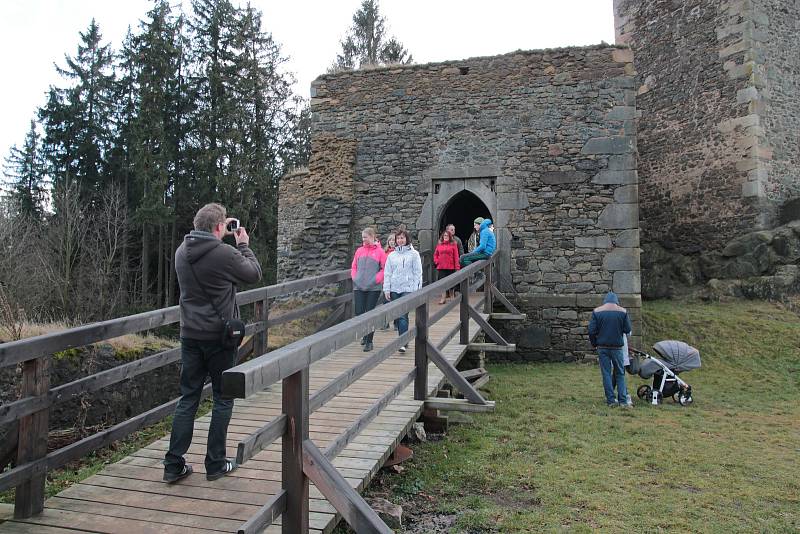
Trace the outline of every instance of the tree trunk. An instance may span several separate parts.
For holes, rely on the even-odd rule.
[[[157,290],[157,306],[161,306],[161,304],[164,300],[164,245],[165,247],[164,238],[164,225],[159,223],[158,253]]]
[[[147,223],[143,221],[142,226],[142,248],[141,271],[142,278],[141,283],[141,302],[144,306],[149,304],[149,242],[149,227]]]
[[[121,288],[119,305],[121,310],[126,310],[128,306],[128,298],[129,292],[134,292],[135,288],[128,286],[129,240],[129,226],[128,221],[131,221],[128,217],[128,194],[129,180],[126,161],[126,169],[124,175],[124,187],[123,194],[125,215],[126,213],[125,223],[123,227],[123,234],[121,256],[119,269],[120,283],[119,287]]]
[[[168,278],[169,280],[166,305],[168,307],[174,305],[174,298],[176,290],[176,273],[174,265],[174,254],[176,249],[177,233],[177,225],[175,220],[173,217],[171,232],[171,237],[170,246],[168,250],[168,258],[167,265],[169,270],[169,274]]]

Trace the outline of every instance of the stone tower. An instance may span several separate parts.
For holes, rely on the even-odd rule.
[[[800,0],[614,0],[617,43],[631,45],[638,74],[637,107],[642,114],[638,125],[638,137],[641,220],[643,241],[658,242],[683,254],[719,250],[733,238],[751,231],[772,228],[788,220],[800,218],[796,200],[800,195]]]
[[[528,316],[527,322],[509,327],[504,333],[519,346],[516,356],[531,359],[579,359],[591,351],[585,330],[591,310],[610,288],[621,294],[623,303],[631,310],[636,334],[640,332],[639,214],[636,163],[636,87],[632,53],[627,47],[601,46],[512,53],[450,62],[368,69],[321,76],[312,85],[312,152],[309,171],[291,176],[281,184],[279,210],[279,277],[295,277],[348,266],[362,227],[374,226],[382,236],[404,223],[419,249],[431,249],[445,223],[452,222],[468,237],[474,216],[491,216],[498,234],[498,284]]]

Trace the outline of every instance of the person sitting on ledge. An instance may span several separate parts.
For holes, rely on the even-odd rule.
[[[476,232],[479,232],[479,243],[477,247],[469,253],[461,256],[458,262],[462,268],[474,262],[490,258],[496,249],[496,239],[494,233],[489,229],[493,222],[489,219],[483,219],[479,217],[475,219],[474,224]]]

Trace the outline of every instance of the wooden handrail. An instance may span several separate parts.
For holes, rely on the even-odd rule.
[[[487,406],[487,402],[439,351],[460,331],[462,344],[468,343],[468,323],[470,315],[469,290],[484,285],[484,292],[491,294],[491,272],[494,258],[475,263],[446,278],[408,295],[277,350],[234,367],[223,373],[223,391],[226,396],[246,398],[282,380],[282,412],[239,444],[239,462],[246,461],[282,435],[282,489],[240,528],[238,532],[250,532],[272,524],[279,510],[284,512],[281,519],[284,532],[308,533],[309,523],[308,485],[310,480],[358,532],[391,532],[388,527],[349,485],[330,461],[404,389],[414,381],[414,398],[423,402],[427,395],[427,372],[429,359],[476,405]],[[415,339],[415,366],[367,409],[322,452],[308,438],[308,416],[332,397],[385,360],[410,339]],[[373,354],[341,373],[313,395],[309,395],[309,377],[312,364],[396,318],[416,309],[415,326]],[[445,339],[434,346],[428,336],[429,327],[456,308],[460,308],[459,323],[445,334]],[[429,301],[455,285],[461,288],[460,296],[430,316]],[[470,287],[470,276],[484,269],[484,281],[478,281]],[[484,305],[492,303],[484,294]]]
[[[180,318],[178,305],[173,307],[150,311],[131,316],[80,326],[63,331],[50,333],[30,338],[0,344],[0,367],[5,367],[21,362],[34,359],[57,352],[90,344],[178,322]]]
[[[181,319],[178,305],[125,317],[100,322],[12,342],[0,344],[0,368],[24,362],[23,376],[27,383],[39,385],[26,389],[27,397],[0,406],[0,424],[17,421],[28,430],[19,434],[17,446],[18,466],[0,474],[0,491],[17,486],[15,517],[28,517],[43,509],[44,473],[119,439],[170,414],[178,398],[48,454],[41,444],[46,443],[48,431],[46,417],[51,406],[106,387],[179,361],[181,348],[170,348],[144,358],[93,374],[50,389],[46,364],[53,353],[176,323]],[[351,303],[352,294],[341,295],[269,318],[269,300],[350,280],[349,269],[334,272],[245,291],[237,294],[237,306],[255,304],[255,320],[245,326],[245,335],[251,337],[240,349],[238,361],[253,352],[257,355],[265,354],[268,328],[304,317],[314,312]],[[211,390],[207,385],[206,394]]]
[[[0,406],[0,424],[16,420],[24,416],[54,405],[76,399],[81,395],[99,390],[124,380],[130,379],[145,373],[165,366],[180,360],[181,352],[180,347],[174,347],[158,353],[87,376],[51,389],[45,396],[26,397]],[[246,325],[245,334],[249,336],[263,331],[267,328],[261,323],[251,323]]]
[[[270,328],[328,308],[342,308],[347,319],[352,309],[350,270],[342,270],[242,292],[237,295],[237,305],[255,304],[255,318],[244,330],[250,338],[240,349],[239,360],[246,354],[255,353],[260,366],[265,378],[284,381],[284,410],[278,418],[240,444],[238,456],[244,461],[280,435],[284,435],[284,452],[287,458],[302,456],[302,443],[308,439],[307,415],[386,359],[400,346],[417,336],[417,326],[376,353],[343,373],[309,399],[308,390],[308,368],[310,364],[357,337],[415,308],[426,310],[426,329],[458,305],[461,298],[454,301],[427,320],[427,302],[433,296],[454,285],[465,285],[471,273],[490,268],[491,260],[477,263],[442,281],[431,283],[418,292],[308,337],[273,353],[266,353],[267,332]],[[49,389],[47,362],[52,353],[175,323],[180,319],[178,305],[126,317],[109,320],[0,345],[0,367],[24,362],[26,383],[40,385],[26,389],[28,397],[0,406],[0,424],[19,420],[21,426],[32,429],[19,438],[20,464],[0,475],[0,490],[17,486],[16,517],[27,517],[40,511],[43,503],[44,473],[121,438],[168,415],[175,408],[176,399],[48,454],[40,446],[47,438],[47,410],[51,406],[103,388],[175,362],[180,358],[180,348],[170,348],[144,358]],[[262,508],[256,521],[244,526],[246,531],[270,523],[281,511],[290,510],[286,520],[294,524],[303,524],[302,514],[297,516],[298,502],[307,501],[307,484],[296,470],[283,468],[290,485]],[[268,300],[343,282],[345,294],[270,317]],[[372,407],[325,452],[332,457],[414,378],[419,379],[417,370],[411,372],[385,396]],[[430,268],[431,251],[422,251],[425,267]],[[229,382],[236,372],[222,377]],[[208,394],[211,386],[206,386],[203,394]],[[298,416],[305,420],[298,426]],[[297,358],[289,366],[289,358]],[[447,337],[455,336],[456,328]]]
[[[492,260],[483,260],[472,264],[445,278],[400,299],[377,307],[371,311],[338,324],[328,329],[297,341],[270,353],[251,360],[223,372],[223,390],[227,397],[246,398],[310,365],[392,320],[413,310],[433,297],[458,284],[473,274],[485,268]]]
[[[141,332],[176,323],[180,320],[179,305],[124,317],[98,322],[24,339],[0,344],[0,368],[53,353],[79,347],[129,334]],[[284,296],[340,282],[350,278],[350,270],[342,270],[313,277],[291,281],[237,293],[237,305],[242,306],[266,299]]]

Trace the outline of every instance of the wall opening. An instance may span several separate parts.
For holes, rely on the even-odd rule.
[[[474,219],[478,217],[491,218],[491,212],[483,202],[474,194],[467,190],[462,190],[450,199],[442,212],[438,225],[438,232],[434,239],[438,241],[438,237],[444,230],[447,224],[454,224],[456,228],[456,234],[466,246],[467,241],[474,230],[473,225]]]

